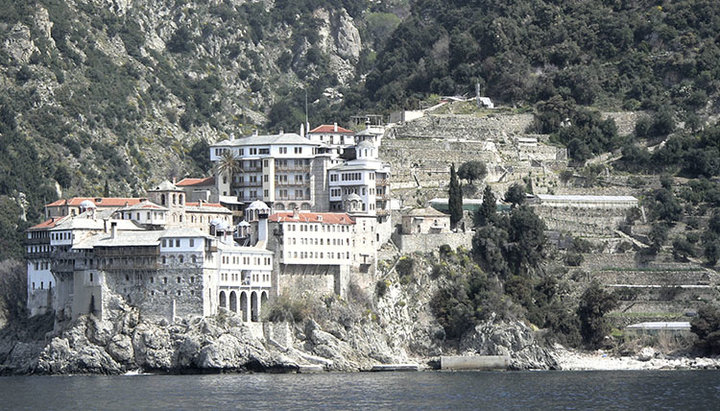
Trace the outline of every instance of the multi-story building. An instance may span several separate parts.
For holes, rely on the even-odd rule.
[[[275,135],[254,135],[242,138],[225,140],[211,146],[210,159],[214,162],[222,161],[223,153],[231,152],[238,164],[236,170],[215,177],[219,196],[232,196],[243,202],[263,201],[276,210],[290,210],[297,208],[304,210],[323,210],[327,202],[327,169],[342,161],[331,153],[327,146],[292,133],[283,133]]]
[[[330,209],[334,211],[344,210],[349,211],[355,207],[352,203],[359,200],[360,212],[370,215],[387,216],[389,212],[389,190],[388,179],[390,175],[389,165],[383,163],[377,159],[377,149],[369,142],[363,141],[356,146],[356,158],[331,168],[329,172],[329,191]]]
[[[345,149],[352,147],[356,144],[354,131],[337,126],[337,122],[332,125],[321,125],[307,132],[307,137],[309,140],[323,145],[331,149],[333,154],[340,155],[344,153]]]
[[[233,241],[230,211],[217,204],[200,202],[187,204],[185,194],[168,181],[149,191],[149,196],[163,205],[139,198],[133,205],[99,210],[91,200],[86,200],[77,209],[75,214],[49,220],[29,229],[27,242],[29,305],[32,316],[54,308],[58,321],[74,318],[82,314],[92,313],[102,318],[119,300],[138,307],[149,317],[168,318],[191,315],[213,315],[221,308],[241,313],[245,320],[258,321],[262,306],[270,297],[273,253],[264,248],[264,244],[241,246]]]

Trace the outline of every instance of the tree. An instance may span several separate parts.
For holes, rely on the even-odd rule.
[[[497,200],[490,187],[491,186],[486,186],[483,192],[483,201],[480,209],[476,212],[475,221],[476,226],[482,226],[490,224],[494,221],[496,213],[497,204]]]
[[[215,167],[218,178],[223,175],[227,175],[230,180],[235,173],[241,172],[240,162],[231,151],[224,151],[221,156],[218,160]]]
[[[8,259],[0,262],[0,328],[3,325],[1,320],[14,321],[25,319],[28,315],[26,307],[27,299],[27,284],[26,269],[23,263],[17,260]]]
[[[691,332],[698,336],[696,346],[711,354],[720,353],[720,310],[716,307],[708,304],[700,308],[697,313],[697,316],[692,319],[691,324]]]
[[[709,265],[714,266],[720,258],[720,241],[716,240],[711,240],[706,243],[704,249],[704,255]]]
[[[662,223],[654,223],[652,226],[648,237],[651,243],[651,251],[655,253],[659,252],[662,247],[668,238],[668,233],[669,229],[667,225]]]
[[[518,206],[524,203],[525,199],[525,189],[522,185],[518,183],[514,183],[514,184],[510,186],[505,195],[504,201],[512,204],[512,208]]]
[[[461,220],[463,215],[462,204],[462,189],[458,179],[454,164],[451,164],[450,174],[449,195],[448,203],[450,215],[451,225],[453,228]]]
[[[481,180],[485,178],[487,174],[487,168],[484,162],[475,160],[463,163],[458,169],[457,172],[458,177],[462,179],[468,180],[469,184],[473,184],[474,180]]]
[[[612,310],[616,307],[617,303],[615,296],[603,290],[597,282],[593,282],[585,291],[581,296],[578,310],[578,314],[581,325],[581,333],[584,343],[591,347],[597,347],[602,340],[609,332],[609,325],[604,315]]]

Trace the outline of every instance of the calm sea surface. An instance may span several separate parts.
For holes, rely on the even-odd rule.
[[[140,375],[136,376],[0,377],[0,409],[59,410],[126,410],[149,409],[157,410],[204,409],[218,410],[239,409],[538,409],[682,409],[699,410],[720,409],[720,371],[642,371],[604,372],[465,372],[459,373],[434,372],[281,374],[202,375],[184,376]]]

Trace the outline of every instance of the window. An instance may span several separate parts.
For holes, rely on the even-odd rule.
[[[189,239],[189,245],[190,247],[194,247],[194,239]]]
[[[167,279],[168,281],[167,277],[163,277],[163,284],[167,284]]]
[[[176,239],[175,244],[176,242],[176,247],[180,247],[180,239]]]
[[[331,174],[330,179],[330,181],[334,181],[332,182],[338,181],[338,175],[336,174]]]
[[[297,154],[302,154],[302,147],[295,147],[294,149],[294,153]]]
[[[287,154],[287,147],[280,147],[279,149],[279,153],[282,154]]]
[[[177,283],[181,283],[181,277],[178,276],[176,279],[177,281]]]
[[[181,255],[179,257],[179,262],[182,263],[184,262],[184,257],[185,256]]]

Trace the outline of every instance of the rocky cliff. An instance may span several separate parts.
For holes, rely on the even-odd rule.
[[[367,370],[377,364],[414,363],[431,368],[440,355],[510,355],[512,369],[558,369],[556,357],[535,337],[535,332],[521,322],[491,320],[480,323],[459,341],[446,340],[445,333],[430,311],[428,302],[438,287],[430,277],[429,265],[419,258],[419,262],[412,281],[401,280],[392,270],[383,279],[390,284],[383,295],[371,295],[355,287],[346,300],[332,295],[319,299],[297,300],[301,320],[296,322],[264,323],[244,323],[235,314],[224,311],[215,317],[179,319],[173,323],[147,321],[138,310],[126,305],[118,305],[111,313],[110,320],[102,321],[92,316],[83,316],[61,329],[42,332],[42,324],[35,324],[35,334],[13,332],[9,329],[0,332],[0,374],[119,374],[134,370],[153,372],[236,372],[249,371],[294,372],[309,366],[330,371],[352,371]],[[45,327],[53,322],[45,318]]]

